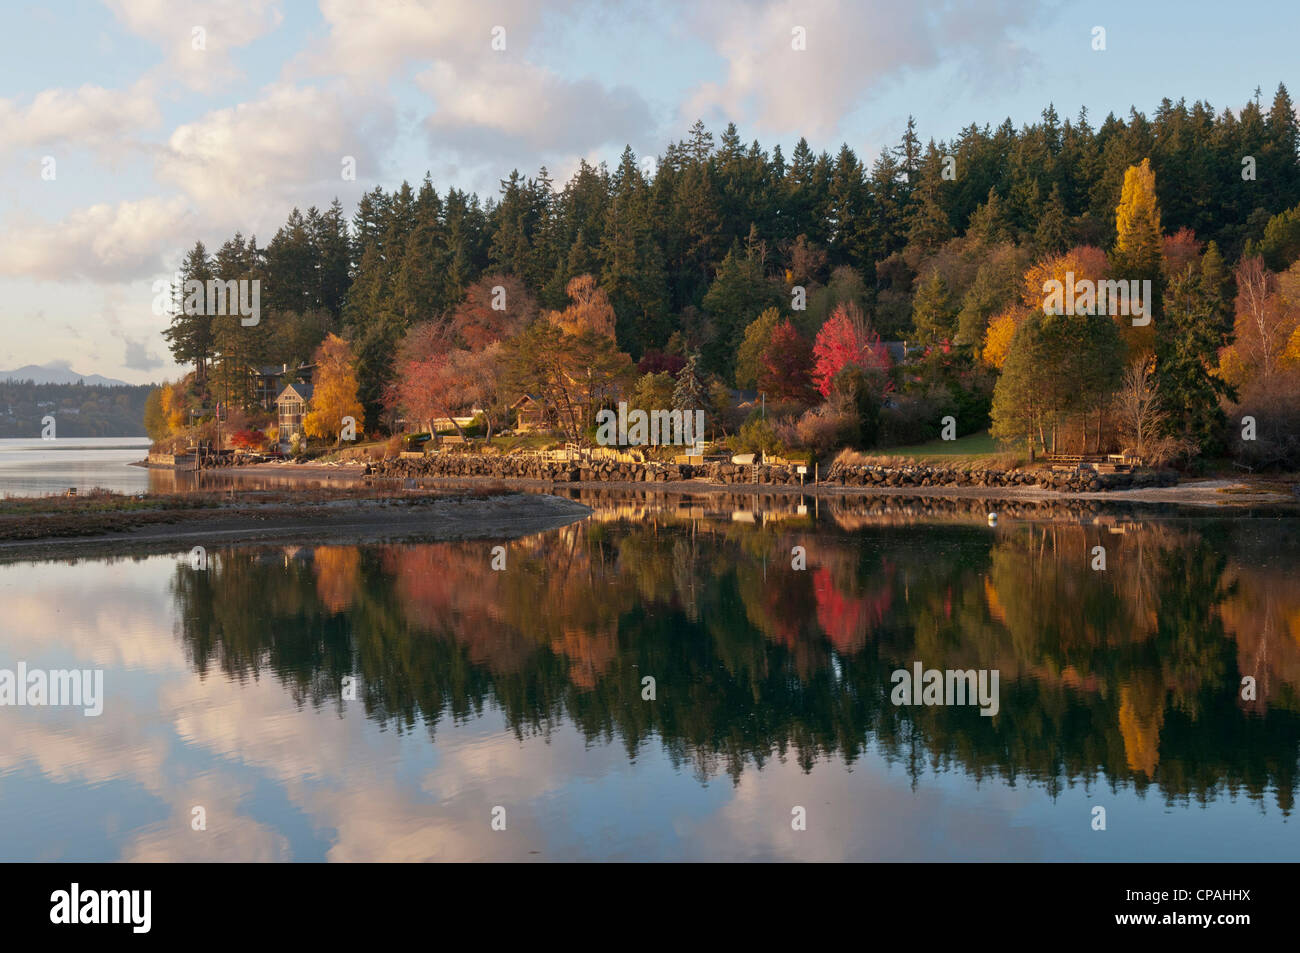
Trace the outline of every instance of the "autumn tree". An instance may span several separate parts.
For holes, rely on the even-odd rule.
[[[810,404],[815,398],[815,392],[811,385],[812,353],[807,340],[802,337],[788,318],[774,329],[763,357],[759,385],[770,399]]]
[[[520,279],[511,275],[496,274],[484,277],[470,285],[462,302],[452,311],[447,320],[447,336],[453,345],[478,351],[494,342],[504,340],[517,333],[534,319],[537,313],[536,303]]]
[[[1152,280],[1153,301],[1147,304],[1152,315],[1158,315],[1162,282],[1163,250],[1164,246],[1160,212],[1155,192],[1155,177],[1149,159],[1144,159],[1139,166],[1129,166],[1125,173],[1120,201],[1116,209],[1116,241],[1111,258],[1113,275],[1120,280]]]
[[[887,372],[890,364],[888,353],[875,334],[871,330],[863,313],[855,304],[838,306],[818,333],[812,349],[813,365],[812,380],[824,398],[831,394],[833,380],[845,366],[853,364],[867,371]]]
[[[304,431],[310,436],[321,438],[334,437],[337,445],[347,418],[351,418],[354,426],[364,417],[364,411],[359,399],[354,355],[351,346],[340,337],[330,334],[316,351],[313,360],[316,366],[309,412],[303,422]]]
[[[628,354],[619,350],[614,335],[614,312],[607,298],[590,276],[582,275],[569,282],[570,305],[562,311],[551,312],[505,344],[503,355],[507,384],[517,393],[538,393],[545,404],[554,411],[568,438],[576,443],[582,440],[599,409],[612,402],[634,376],[633,364]]]
[[[1244,385],[1257,380],[1264,389],[1271,386],[1290,341],[1300,323],[1300,267],[1293,267],[1281,278],[1269,271],[1261,257],[1242,258],[1235,271],[1237,294],[1235,305],[1234,341],[1223,357],[1227,377],[1233,384]],[[1295,290],[1291,301],[1279,286],[1284,283]]]
[[[771,336],[781,319],[779,310],[774,307],[766,309],[746,327],[744,337],[737,354],[735,376],[737,386],[741,388],[752,388],[757,386],[757,382],[762,370],[762,358],[770,342]]]
[[[433,422],[438,417],[455,418],[468,402],[463,380],[456,374],[451,361],[444,328],[434,322],[424,322],[411,328],[401,341],[395,361],[395,376],[386,393],[386,401],[394,411],[405,416],[410,424],[419,426],[431,433],[435,430]]]
[[[993,316],[989,322],[980,356],[987,366],[999,369],[1003,367],[1011,350],[1012,341],[1017,330],[1027,317],[1034,312],[1042,313],[1045,307],[1046,289],[1051,282],[1058,282],[1064,287],[1072,280],[1076,282],[1085,279],[1095,282],[1102,280],[1107,272],[1106,255],[1094,246],[1078,246],[1063,254],[1047,256],[1035,262],[1024,272],[1019,281],[1019,301],[1011,303]]]
[[[569,281],[566,291],[571,302],[564,310],[548,312],[548,318],[553,324],[567,334],[577,336],[587,333],[593,333],[613,340],[615,333],[615,312],[605,292],[597,286],[594,276],[583,274]]]
[[[453,362],[465,386],[465,396],[470,405],[482,411],[486,425],[486,438],[490,440],[497,424],[505,420],[509,410],[511,393],[506,384],[504,346],[501,341],[495,341],[478,351],[460,350],[453,352]]]
[[[169,436],[169,426],[164,408],[163,399],[164,392],[169,389],[169,385],[165,384],[151,389],[144,406],[144,417],[143,421],[147,435],[156,443],[163,441]]]

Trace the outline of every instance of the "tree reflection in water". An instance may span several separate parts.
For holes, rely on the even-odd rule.
[[[649,498],[600,507],[589,521],[510,543],[506,572],[489,570],[491,542],[230,550],[218,553],[205,573],[179,564],[173,585],[186,651],[196,670],[241,679],[272,673],[302,703],[338,706],[343,676],[357,674],[367,716],[403,731],[474,718],[494,706],[519,736],[572,722],[591,739],[618,739],[630,755],[654,742],[703,777],[758,768],[774,756],[793,756],[807,771],[832,753],[851,764],[870,743],[910,769],[959,767],[973,776],[1039,783],[1052,792],[1078,781],[1158,789],[1166,798],[1207,800],[1241,792],[1292,809],[1300,710],[1300,542],[1292,520],[1236,519],[1159,520],[1039,507],[989,528],[974,507],[919,513],[909,502],[821,502],[819,518],[776,505],[750,522],[732,519],[725,502],[657,502]],[[939,668],[1000,670],[1001,714],[983,719],[976,707],[893,707],[888,699],[890,673],[918,661]],[[807,571],[791,569],[790,551],[797,544],[807,549]],[[1090,569],[1092,548],[1106,547],[1107,571]],[[1257,679],[1257,700],[1240,699],[1244,675]],[[656,678],[657,700],[643,701],[641,678]]]

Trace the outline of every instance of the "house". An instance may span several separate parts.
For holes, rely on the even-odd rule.
[[[730,402],[732,406],[744,411],[748,411],[761,406],[763,402],[759,391],[733,388],[728,388]]]
[[[525,394],[513,403],[510,409],[515,412],[516,418],[515,429],[517,433],[524,433],[554,429],[554,417],[544,403],[539,395]]]
[[[456,431],[457,427],[464,428],[472,425],[474,421],[483,411],[475,406],[470,412],[468,416],[460,416],[453,418],[445,417],[435,418],[430,422],[435,433]]]
[[[905,363],[909,354],[918,349],[914,347],[909,347],[908,342],[904,341],[885,341],[881,343],[893,364],[898,365]]]
[[[281,382],[287,372],[287,365],[277,365],[273,366],[257,367],[249,366],[248,371],[252,386],[254,398],[263,410],[270,410],[274,403],[278,394],[282,388]]]
[[[312,385],[299,382],[295,382],[286,386],[275,399],[279,439],[283,443],[288,443],[295,436],[303,433],[303,422],[308,411],[313,390]]]
[[[258,366],[248,366],[248,372],[255,398],[264,410],[270,410],[287,380],[295,379],[310,383],[315,364],[299,364],[294,372],[290,372],[286,362],[280,365]]]

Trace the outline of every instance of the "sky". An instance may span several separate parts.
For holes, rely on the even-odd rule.
[[[1266,104],[1280,81],[1298,91],[1292,38],[1300,31],[1300,5],[1271,3],[1127,2],[856,0],[279,0],[58,0],[48,3],[0,0],[0,369],[51,363],[142,384],[180,375],[160,335],[167,318],[153,314],[153,281],[170,280],[185,250],[200,239],[214,249],[238,230],[266,244],[293,207],[325,206],[338,196],[349,218],[361,193],[430,175],[441,193],[451,185],[492,197],[511,168],[533,175],[544,165],[561,185],[583,160],[614,163],[627,144],[640,156],[656,155],[700,117],[715,135],[735,121],[742,139],[789,151],[802,135],[819,152],[848,144],[867,162],[898,141],[911,114],[922,139],[948,140],[970,123],[1033,123],[1049,103],[1065,118],[1086,107],[1095,126],[1109,113],[1154,112],[1164,96],[1238,110],[1261,86]],[[1105,49],[1093,49],[1097,26],[1104,29]],[[803,27],[804,49],[794,49],[795,28]]]

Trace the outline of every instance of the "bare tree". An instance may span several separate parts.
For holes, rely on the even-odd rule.
[[[1132,451],[1146,463],[1159,466],[1188,449],[1184,441],[1164,433],[1168,417],[1152,375],[1149,360],[1137,359],[1125,369],[1115,400],[1115,410],[1119,432],[1130,444]]]
[[[1267,387],[1272,378],[1277,356],[1285,345],[1278,313],[1278,303],[1275,296],[1275,277],[1267,270],[1261,257],[1242,258],[1235,271],[1238,290],[1236,305],[1237,313],[1235,327],[1237,339],[1237,349]]]

